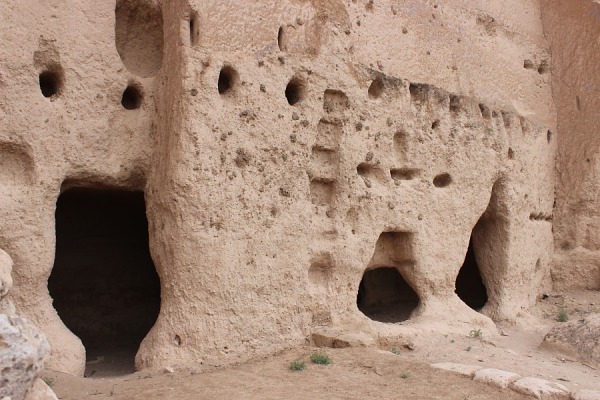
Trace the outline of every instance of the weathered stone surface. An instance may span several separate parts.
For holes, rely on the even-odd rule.
[[[556,325],[545,337],[542,346],[547,349],[557,351],[577,358],[582,361],[589,363],[598,367],[600,366],[600,314],[591,314],[582,319],[567,322]]]
[[[473,379],[476,381],[485,382],[502,388],[506,388],[513,382],[521,378],[518,374],[511,372],[497,369],[489,368],[485,368],[479,370],[474,373]]]
[[[599,13],[600,4],[594,0],[579,1],[541,0],[543,28],[552,49],[552,85],[558,120],[556,138],[558,147],[556,169],[556,196],[553,219],[555,246],[552,267],[552,276],[555,289],[563,290],[573,288],[600,289],[600,205],[598,198],[600,187],[598,176],[600,169],[600,137],[596,133],[600,118],[596,110],[600,109],[600,76],[596,69],[600,59],[596,41],[600,34]]]
[[[58,400],[57,396],[49,386],[41,379],[37,378],[34,383],[32,387],[27,393],[25,400]]]
[[[530,377],[524,377],[512,383],[511,388],[518,392],[526,395],[535,397],[537,399],[546,400],[567,400],[571,398],[569,389],[563,385],[542,379]]]
[[[63,324],[65,312],[85,326],[88,321],[110,330],[101,316],[128,312],[126,307],[77,313],[88,292],[81,288],[59,312],[60,299],[50,297],[47,284],[58,270],[56,216],[57,200],[75,186],[144,191],[149,237],[144,237],[160,280],[160,311],[135,345],[138,368],[221,360],[226,347],[228,362],[301,343],[314,327],[355,324],[384,333],[383,323],[414,319],[416,330],[434,320],[438,327],[455,322],[490,327],[493,320],[511,320],[530,306],[550,282],[556,139],[551,137],[556,125],[548,64],[550,57],[537,1],[503,0],[492,2],[448,0],[440,9],[420,0],[396,13],[383,1],[366,11],[361,1],[248,1],[241,12],[239,0],[122,0],[110,2],[64,2],[32,8],[28,2],[1,2],[0,61],[0,100],[0,246],[9,249],[19,271],[11,296],[19,311],[39,324],[53,345],[51,368],[82,375],[86,357],[81,341]],[[65,255],[77,265],[93,263],[108,277],[97,281],[97,299],[104,295],[100,286],[120,282],[115,264],[85,252],[86,246],[74,246]],[[469,282],[455,293],[459,270],[477,264],[485,287],[473,305]],[[60,289],[78,282],[74,272]],[[97,248],[96,236],[80,241]]]
[[[12,286],[13,282],[11,274],[12,270],[12,260],[8,254],[1,249],[0,250],[0,300],[5,297]]]
[[[473,377],[476,371],[481,370],[482,367],[474,365],[453,363],[447,362],[443,362],[445,363],[440,363],[432,364],[431,367],[448,371],[456,373],[464,376]]]
[[[311,334],[311,341],[314,346],[321,347],[337,348],[356,347],[364,347],[373,346],[376,342],[374,338],[368,334],[360,333],[343,332],[332,330],[321,329],[316,331]]]
[[[596,391],[583,389],[580,389],[573,393],[572,394],[572,400],[600,400],[600,391]]]
[[[35,380],[43,368],[45,359],[49,352],[49,345],[44,335],[28,320],[18,317],[10,317],[0,313],[0,398],[8,396],[15,400],[23,400],[28,389],[33,385]]]

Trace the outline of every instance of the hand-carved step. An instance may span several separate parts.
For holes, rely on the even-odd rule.
[[[324,110],[328,113],[341,113],[349,108],[349,100],[347,96],[343,91],[337,90],[327,89],[324,93],[323,106]]]
[[[395,133],[393,140],[395,153],[396,153],[396,157],[398,161],[403,162],[407,161],[408,145],[409,141],[406,132],[401,130]]]
[[[329,206],[333,203],[335,196],[335,191],[336,181],[323,178],[313,178],[310,182],[310,186],[311,202],[316,205],[325,206]]]
[[[319,147],[320,146],[313,146],[311,158],[311,165],[309,174],[311,177],[329,179],[331,180],[336,179],[339,172],[339,156],[337,152],[333,150]]]
[[[317,125],[317,129],[316,146],[329,149],[336,150],[339,148],[339,145],[343,131],[342,125],[340,121],[336,119],[332,120],[328,119],[321,119]]]

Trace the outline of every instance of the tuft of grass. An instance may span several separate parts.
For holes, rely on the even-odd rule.
[[[396,355],[400,355],[400,352],[397,347],[393,346],[395,347],[392,347],[391,352]]]
[[[323,353],[313,353],[310,357],[311,362],[317,364],[323,365],[327,365],[331,363],[331,360],[329,356]]]
[[[558,313],[557,318],[559,322],[567,322],[569,319],[568,312],[563,308],[562,307]]]
[[[456,340],[452,339],[451,338],[450,343],[455,343],[455,341]]]
[[[292,361],[290,365],[290,369],[293,371],[302,371],[306,369],[306,366],[305,362],[296,360],[297,361]]]
[[[468,346],[466,349],[467,352],[470,352],[472,348],[472,346]]]
[[[482,335],[482,333],[481,329],[474,329],[470,331],[469,336],[474,338],[483,336]]]
[[[407,379],[411,377],[412,375],[413,374],[409,371],[403,371],[400,376],[401,376],[402,379]]]
[[[42,379],[46,384],[48,387],[52,388],[54,382],[53,378],[47,377],[42,378]]]

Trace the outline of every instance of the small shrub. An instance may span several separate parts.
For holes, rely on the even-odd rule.
[[[482,336],[482,332],[481,329],[474,329],[470,331],[469,336],[474,337],[474,338]]]
[[[567,311],[564,309],[560,309],[559,314],[558,312],[557,318],[559,322],[566,322],[570,319],[569,318]]]
[[[394,346],[394,348],[393,346],[391,352],[396,355],[400,355],[400,352],[397,347]]]
[[[323,365],[327,365],[331,363],[331,361],[330,357],[325,354],[321,353],[313,353],[310,357],[311,362],[317,364]]]
[[[42,378],[44,382],[45,382],[47,386],[51,388],[52,387],[54,382],[53,378],[47,377],[43,377],[45,378]]]
[[[401,376],[402,379],[407,379],[411,377],[412,375],[413,374],[409,371],[406,371],[402,372],[400,376]]]
[[[302,371],[306,369],[306,365],[305,362],[301,361],[292,361],[290,365],[290,369],[293,371]]]
[[[470,352],[472,348],[472,346],[468,346],[466,349],[467,352]]]

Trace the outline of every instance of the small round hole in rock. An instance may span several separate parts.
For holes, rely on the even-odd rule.
[[[373,99],[377,99],[381,97],[383,95],[384,89],[384,85],[383,80],[379,77],[372,81],[372,82],[370,86],[369,87],[368,92],[369,98]]]
[[[285,95],[287,100],[290,105],[294,105],[298,103],[303,99],[305,90],[304,85],[298,78],[293,78],[286,87],[285,91]]]
[[[237,80],[237,72],[230,66],[224,66],[221,70],[219,75],[218,82],[218,90],[219,94],[225,94],[230,92],[233,88]]]
[[[44,97],[48,98],[58,95],[62,87],[62,79],[59,73],[54,71],[47,70],[40,73],[39,77],[39,81],[40,89]]]
[[[434,186],[439,188],[443,188],[448,186],[452,183],[452,179],[450,175],[447,173],[436,175],[433,181]]]
[[[128,110],[134,110],[140,108],[142,103],[142,94],[141,90],[137,87],[133,85],[128,85],[123,93],[121,103],[124,108]]]

